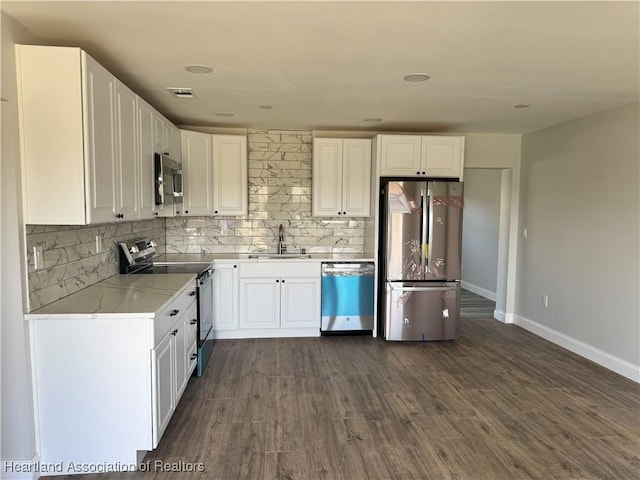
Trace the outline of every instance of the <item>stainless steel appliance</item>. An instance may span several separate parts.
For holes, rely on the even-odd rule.
[[[179,210],[183,200],[183,189],[181,165],[166,154],[161,154],[155,153],[154,158],[155,190],[155,204],[164,208],[176,208]]]
[[[459,282],[461,274],[461,257],[463,186],[462,182],[383,179],[381,186],[381,209],[379,263],[379,331],[388,340],[432,341],[439,340],[452,340],[458,338],[460,329],[459,308]]]
[[[153,240],[145,238],[139,238],[119,243],[120,249],[120,273],[145,274],[193,273],[197,275],[196,282],[197,308],[198,354],[196,374],[200,378],[211,355],[213,348],[213,270],[211,263],[201,262],[169,262],[160,260],[156,256],[156,244]]]
[[[323,263],[322,267],[321,288],[321,333],[342,332],[369,332],[373,331],[374,289],[374,263],[357,263],[345,262],[343,263]]]

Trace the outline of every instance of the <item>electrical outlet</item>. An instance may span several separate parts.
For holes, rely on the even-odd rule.
[[[33,253],[34,269],[38,269],[43,267],[44,265],[44,259],[43,246],[41,245],[37,245],[33,247]]]
[[[96,235],[95,239],[96,243],[96,253],[100,253],[103,252],[103,239],[102,235]]]
[[[545,294],[545,295],[542,296],[542,303],[545,308],[548,308],[549,306],[549,296]]]

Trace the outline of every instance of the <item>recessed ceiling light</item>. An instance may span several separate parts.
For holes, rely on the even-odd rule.
[[[369,117],[371,118],[366,118],[362,121],[367,122],[378,122],[382,121],[382,118],[374,117]]]
[[[529,108],[531,106],[528,104],[518,104],[516,105],[512,108],[519,109]]]
[[[235,114],[231,112],[216,112],[215,115],[219,117],[233,117]]]
[[[427,80],[431,78],[430,75],[423,73],[416,73],[412,74],[409,74],[403,77],[404,80],[410,82],[422,82]]]
[[[178,98],[193,98],[194,96],[193,92],[191,88],[171,87],[166,87],[167,90],[174,96]]]
[[[273,106],[271,105],[260,105],[259,108],[266,110],[274,109],[273,108]]]
[[[192,65],[185,66],[185,70],[191,73],[198,74],[206,74],[210,73],[214,70],[213,69],[205,65],[201,65],[196,64]]]

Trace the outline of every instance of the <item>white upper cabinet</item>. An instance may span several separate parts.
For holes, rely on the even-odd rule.
[[[139,97],[137,97],[138,125],[138,162],[139,194],[138,198],[139,214],[139,219],[153,218],[155,211],[155,194],[154,155],[155,151],[154,130],[154,121],[155,109]]]
[[[116,211],[126,220],[139,218],[139,188],[137,188],[139,180],[139,160],[137,128],[138,113],[137,98],[134,92],[116,79],[115,88],[115,107],[116,126],[115,130],[116,144],[116,183],[117,187]]]
[[[312,208],[312,215],[318,217],[366,217],[370,215],[371,161],[371,140],[364,139],[315,138],[313,142]]]
[[[18,99],[20,122],[21,148],[25,174],[25,222],[33,224],[81,225],[152,218],[154,214],[153,154],[157,147],[158,113],[94,60],[79,48],[18,45],[17,49]],[[160,136],[167,145],[169,137],[162,118]]]
[[[378,161],[380,165],[380,176],[416,176],[438,178],[436,177],[462,179],[464,164],[464,137],[456,136],[389,135],[385,134],[377,136]]]
[[[212,135],[213,157],[213,203],[214,215],[243,216],[248,215],[248,175],[247,152],[247,137],[243,135]]]
[[[248,214],[248,186],[247,141],[244,135],[214,135],[182,130],[182,163],[184,187],[184,215],[193,216],[214,215],[243,216]]]
[[[184,187],[183,206],[184,215],[197,216],[209,215],[213,213],[212,195],[213,181],[213,170],[211,150],[211,135],[192,131],[182,131],[182,139],[183,157],[182,170]]]

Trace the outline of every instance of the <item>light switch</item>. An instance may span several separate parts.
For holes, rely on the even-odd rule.
[[[33,249],[34,269],[38,269],[43,267],[44,265],[44,261],[43,246],[41,245],[37,245],[33,247]]]

